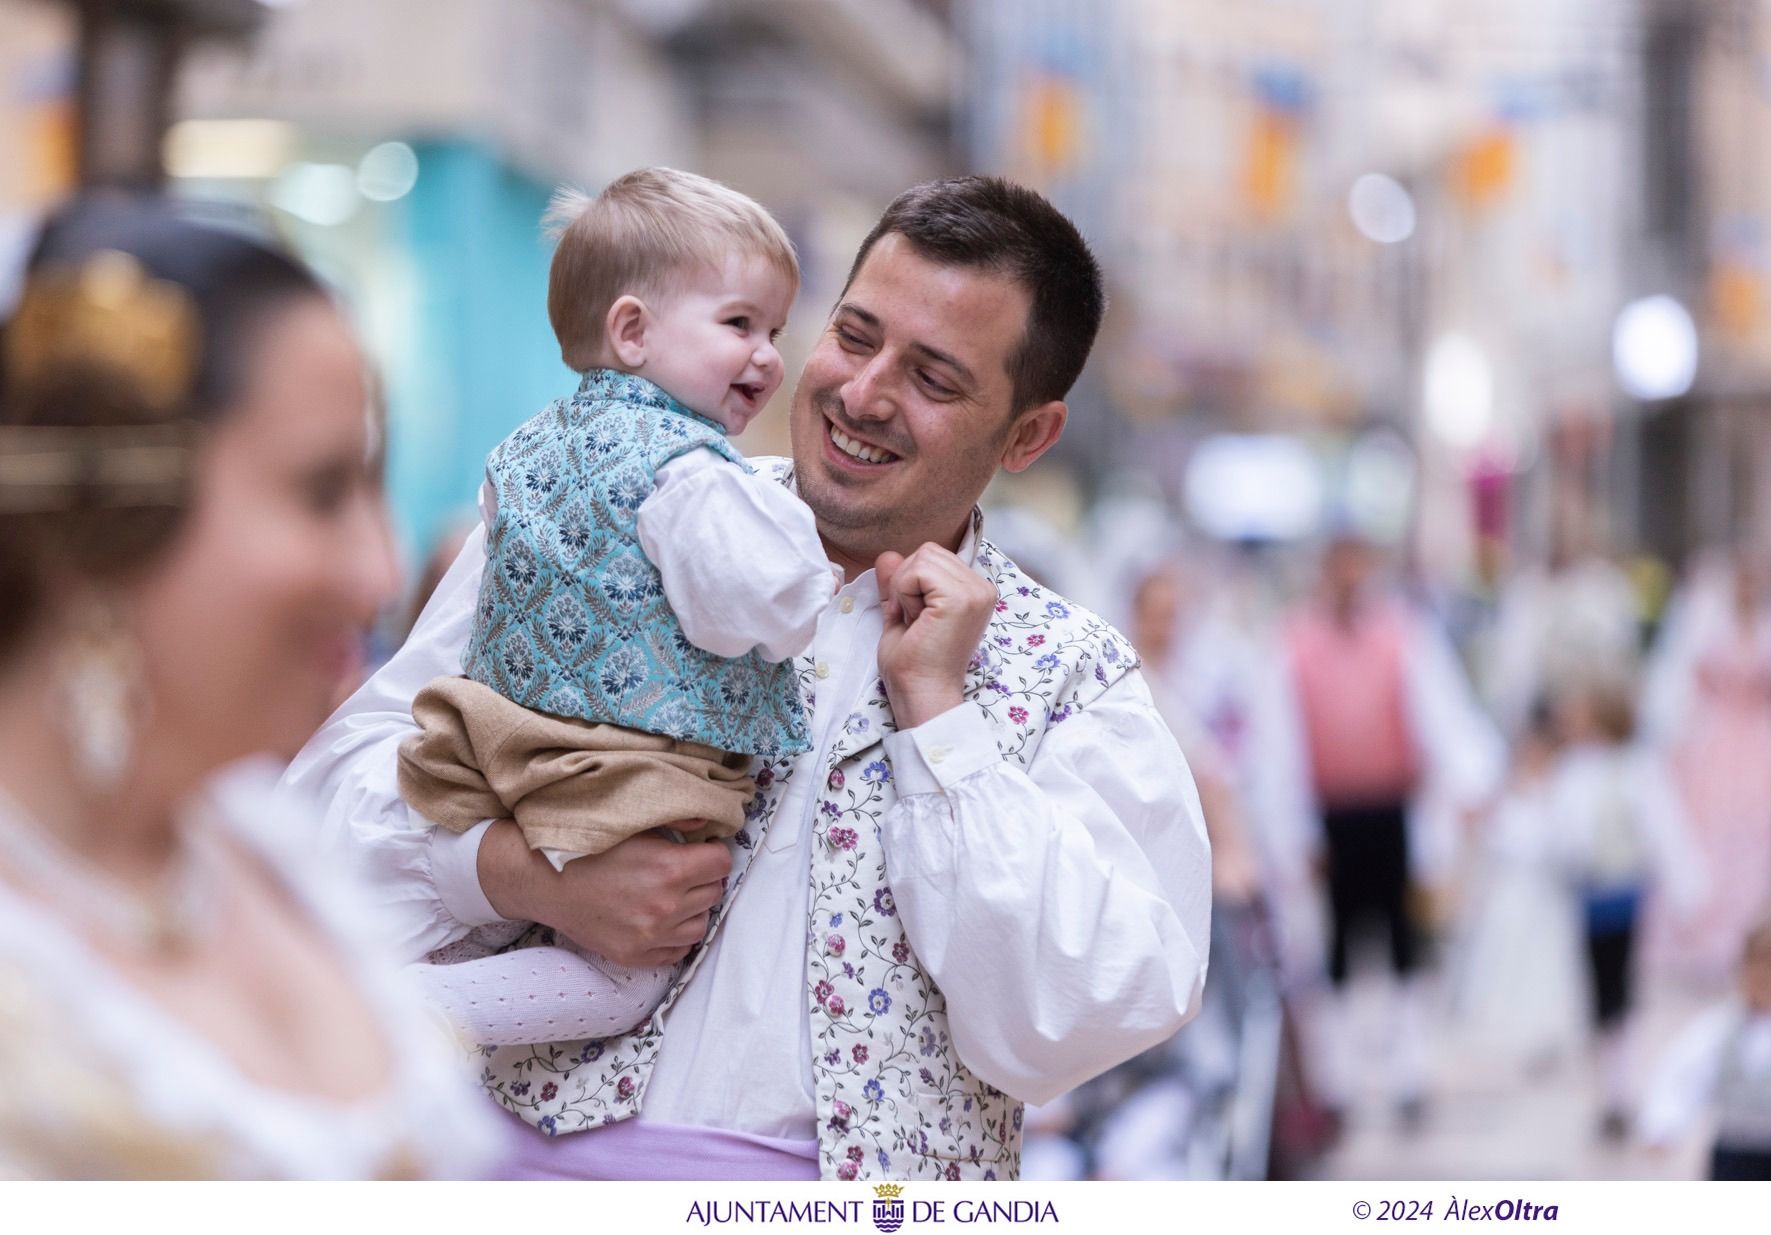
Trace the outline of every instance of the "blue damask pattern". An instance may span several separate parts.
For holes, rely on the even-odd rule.
[[[462,660],[465,674],[521,705],[550,714],[622,726],[768,758],[788,757],[808,747],[806,722],[793,669],[753,652],[735,659],[717,656],[691,644],[669,606],[658,570],[643,553],[637,535],[637,511],[653,490],[657,469],[679,455],[704,447],[749,470],[716,424],[697,415],[648,380],[610,370],[591,370],[572,398],[555,402],[510,435],[488,458],[487,474],[497,498],[473,632]]]

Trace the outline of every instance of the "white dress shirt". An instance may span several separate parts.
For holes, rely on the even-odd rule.
[[[1045,737],[1027,773],[1003,760],[987,721],[967,705],[884,740],[901,798],[881,821],[893,893],[918,957],[945,995],[959,1057],[983,1079],[1023,1101],[1042,1102],[1171,1035],[1197,1008],[1207,962],[1210,857],[1196,793],[1183,757],[1134,670]],[[816,1135],[804,973],[814,774],[795,775],[701,968],[672,1007],[641,1119],[809,1141]],[[397,796],[394,752],[411,729],[410,699],[432,677],[453,671],[470,628],[483,554],[478,530],[442,582],[403,649],[323,726],[291,767],[290,779],[327,799],[330,834],[360,845],[400,920],[404,946],[413,958],[497,917],[476,882],[476,850],[487,824],[459,836],[427,826]],[[874,680],[882,620],[874,574],[868,570],[823,606],[812,647],[817,677],[807,760],[820,767],[845,718]],[[650,524],[650,534],[694,556],[708,520],[685,504]]]
[[[1673,1147],[1690,1134],[1715,1107],[1728,1048],[1738,1042],[1743,1070],[1757,1079],[1771,1073],[1771,1014],[1749,1009],[1737,997],[1704,1012],[1685,1027],[1667,1049],[1653,1073],[1637,1119],[1638,1137],[1652,1146]]]
[[[1558,756],[1547,787],[1548,817],[1553,825],[1549,842],[1553,857],[1572,878],[1654,885],[1677,920],[1687,919],[1702,905],[1709,877],[1691,840],[1686,811],[1662,756],[1638,744],[1612,746],[1591,743],[1568,746]]]

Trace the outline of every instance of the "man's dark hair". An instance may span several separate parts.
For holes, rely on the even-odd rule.
[[[844,287],[852,283],[874,244],[885,234],[900,234],[921,257],[936,263],[1005,273],[1026,288],[1032,301],[1023,338],[1007,364],[1013,385],[1012,415],[1065,397],[1085,365],[1106,308],[1101,268],[1077,228],[1040,193],[997,177],[966,176],[914,186],[894,199],[861,245]]]

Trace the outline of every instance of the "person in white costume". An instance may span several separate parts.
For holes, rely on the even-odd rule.
[[[1635,739],[1634,680],[1615,674],[1564,688],[1551,710],[1562,746],[1548,783],[1545,815],[1551,826],[1551,851],[1564,873],[1582,917],[1594,1047],[1601,1075],[1603,1134],[1616,1140],[1627,1132],[1635,1072],[1633,1045],[1634,975],[1643,904],[1660,900],[1675,921],[1688,919],[1705,894],[1707,877],[1690,841],[1686,815],[1663,756]]]
[[[72,202],[47,223],[0,352],[0,951],[0,1176],[42,1178],[364,1178],[478,1175],[498,1150],[497,1127],[474,1097],[462,1053],[406,987],[348,875],[315,841],[314,815],[290,809],[274,794],[274,773],[239,761],[291,752],[326,713],[358,637],[393,591],[391,552],[372,468],[363,357],[316,279],[290,257],[244,236],[196,224],[153,201],[93,197]]]
[[[1640,656],[1638,600],[1627,575],[1615,562],[1584,544],[1579,533],[1567,531],[1549,566],[1519,571],[1503,589],[1493,635],[1491,662],[1484,686],[1485,699],[1503,733],[1511,738],[1525,728],[1535,705],[1587,680],[1594,674],[1632,670]]]
[[[412,958],[499,919],[537,922],[625,964],[690,960],[658,1011],[633,1034],[487,1050],[483,1081],[499,1104],[535,1129],[511,1173],[533,1177],[1010,1178],[1018,1172],[1022,1103],[1044,1101],[1173,1034],[1197,1009],[1206,968],[1210,857],[1192,780],[1123,639],[1102,621],[1024,576],[983,537],[976,502],[996,469],[1024,470],[1057,441],[1105,304],[1098,267],[1075,228],[1036,193],[993,178],[971,177],[919,186],[895,200],[867,240],[798,384],[791,410],[794,457],[773,470],[806,501],[845,584],[820,615],[810,654],[795,661],[811,718],[811,751],[759,767],[751,819],[731,844],[682,846],[644,835],[556,870],[501,819],[454,836],[412,818],[394,787],[394,763],[415,691],[459,661],[484,553],[476,533],[399,654],[315,736],[289,775],[329,799],[331,828],[369,857]]]
[[[1509,784],[1482,818],[1472,855],[1473,870],[1448,968],[1452,1027],[1476,1046],[1531,1075],[1545,1070],[1580,1041],[1584,1025],[1581,919],[1561,864],[1551,791],[1558,747],[1548,709],[1541,709],[1516,742]]]
[[[1665,1052],[1653,1072],[1637,1122],[1637,1135],[1647,1144],[1663,1151],[1671,1150],[1708,1120],[1711,1126],[1710,1178],[1771,1181],[1771,920],[1762,920],[1749,934],[1737,963],[1736,992],[1694,1019]]]

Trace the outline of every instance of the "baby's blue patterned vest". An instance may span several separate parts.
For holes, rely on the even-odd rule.
[[[733,659],[711,654],[688,641],[664,594],[660,573],[642,551],[637,534],[637,510],[654,489],[657,469],[681,454],[703,447],[750,471],[716,424],[697,415],[645,379],[609,370],[591,370],[571,399],[557,401],[509,435],[489,456],[486,471],[498,505],[486,537],[487,555],[473,632],[462,660],[465,675],[534,710],[709,744],[725,751],[774,757],[806,750],[809,741],[796,680],[788,665],[768,662],[755,651]]]

